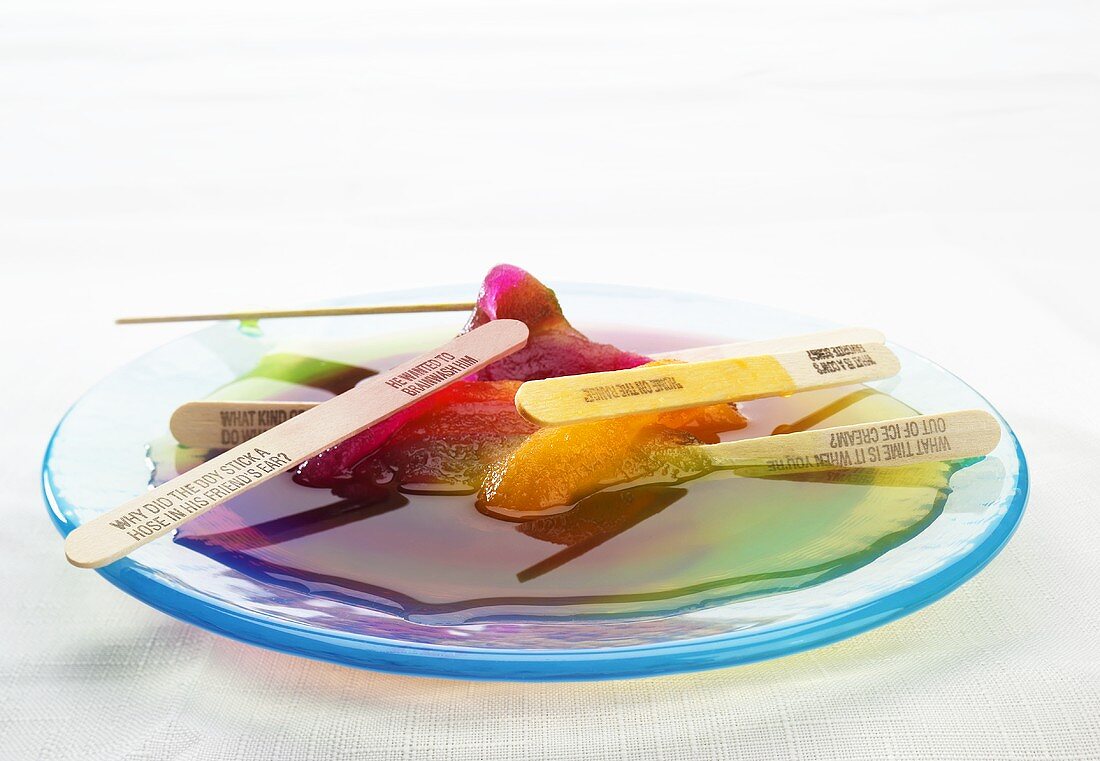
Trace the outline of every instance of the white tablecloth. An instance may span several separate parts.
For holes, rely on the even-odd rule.
[[[264,3],[10,0],[0,8],[0,309],[4,320],[0,644],[0,756],[6,759],[645,758],[1100,758],[1100,508],[1100,444],[1095,392],[1100,365],[1095,259],[1100,241],[1100,25],[1095,4],[1065,0],[1009,2],[554,2]],[[1030,457],[1034,493],[1020,530],[1002,555],[960,591],[914,615],[845,642],[777,661],[695,675],[595,684],[492,684],[403,678],[322,665],[237,644],[171,620],[66,563],[39,496],[39,461],[51,427],[69,404],[98,377],[189,327],[115,328],[117,315],[300,304],[327,296],[474,279],[496,261],[512,261],[547,279],[638,284],[733,294],[841,322],[878,326],[893,339],[941,362],[988,395],[1016,428]]]

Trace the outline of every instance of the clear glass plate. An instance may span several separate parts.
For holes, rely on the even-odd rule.
[[[472,679],[551,680],[635,677],[727,666],[790,654],[848,637],[911,612],[938,599],[978,572],[1006,543],[1022,515],[1027,495],[1027,468],[1014,433],[980,395],[957,378],[922,357],[894,345],[903,365],[900,376],[870,385],[921,413],[981,407],[995,414],[1004,426],[1001,443],[991,456],[955,474],[934,518],[906,540],[839,574],[825,574],[807,584],[786,589],[773,587],[731,598],[693,597],[659,614],[597,608],[585,615],[555,619],[514,610],[507,616],[449,620],[403,617],[309,585],[242,571],[167,539],[154,542],[98,572],[123,591],[177,618],[242,641],[316,659],[391,672]],[[173,342],[122,368],[98,384],[65,415],[51,439],[43,464],[44,492],[51,517],[62,534],[146,489],[150,479],[149,446],[164,439],[169,415],[180,403],[205,397],[252,370],[262,356],[289,346],[355,342],[369,356],[426,348],[456,332],[463,319],[454,313],[267,321],[261,333],[224,322]],[[669,350],[686,341],[705,343],[760,339],[836,327],[752,304],[683,293],[577,285],[556,288],[567,316],[582,332],[641,352]],[[347,298],[331,305],[458,301],[470,299],[477,286],[456,286]],[[256,390],[264,398],[302,398],[300,390],[281,389],[266,380]],[[707,488],[728,489],[720,479]]]

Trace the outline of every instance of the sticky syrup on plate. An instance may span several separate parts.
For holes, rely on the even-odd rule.
[[[473,495],[393,493],[382,503],[359,502],[294,484],[288,475],[247,492],[179,529],[175,541],[259,581],[350,603],[422,623],[448,625],[490,620],[597,617],[657,617],[753,596],[769,595],[807,587],[860,568],[917,535],[941,514],[952,469],[939,465],[774,478],[740,478],[721,471],[677,486],[641,486],[597,493],[568,511],[521,523],[499,520],[476,511]],[[906,416],[918,412],[887,395],[862,387],[845,387],[741,404],[750,425],[727,436],[728,440]],[[238,382],[213,394],[217,398],[318,399],[348,387],[369,374],[348,363],[320,360],[298,347],[296,354],[274,353]],[[150,445],[156,483],[199,463],[207,453],[178,448],[168,439]],[[643,351],[658,351],[707,342],[707,338],[621,332],[592,337]],[[380,371],[409,355],[405,352],[369,358],[369,366]]]

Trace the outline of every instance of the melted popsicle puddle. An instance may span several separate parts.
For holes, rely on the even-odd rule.
[[[451,624],[512,617],[657,616],[740,598],[805,587],[854,570],[913,537],[934,520],[947,497],[948,466],[781,478],[749,479],[718,473],[677,486],[644,486],[597,493],[568,512],[523,523],[509,523],[478,513],[472,495],[392,493],[380,504],[375,493],[335,495],[294,485],[289,477],[251,492],[183,527],[176,541],[254,578],[428,623]],[[738,438],[909,415],[915,411],[886,395],[847,387],[740,405],[750,425],[725,437]],[[154,447],[159,481],[171,476],[173,458],[184,468],[195,452]],[[645,348],[654,350],[699,342],[662,336]],[[388,362],[371,360],[371,367],[384,368]]]

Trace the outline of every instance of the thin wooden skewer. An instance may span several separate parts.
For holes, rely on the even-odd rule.
[[[175,410],[170,421],[170,430],[180,445],[202,449],[222,449],[234,446],[270,428],[315,406],[318,402],[206,400],[185,403]],[[884,342],[883,333],[867,328],[844,328],[815,333],[771,339],[683,349],[651,356],[655,358],[673,358],[688,361],[757,356],[819,347]]]
[[[525,346],[529,333],[525,323],[513,320],[496,320],[477,328],[329,400],[155,488],[74,529],[65,540],[65,555],[77,567],[97,568],[118,559],[209,510],[233,496],[281,474],[319,452],[380,421],[490,363]]]
[[[116,319],[115,323],[120,325],[181,322],[234,320],[249,321],[261,319],[359,315],[470,311],[477,305],[471,302],[367,306],[236,312],[183,315],[130,317]]]

